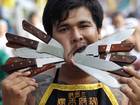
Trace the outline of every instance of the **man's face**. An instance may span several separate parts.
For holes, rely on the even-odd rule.
[[[99,34],[98,36],[99,32],[98,33],[97,28],[94,21],[93,20],[90,12],[87,8],[83,7],[79,7],[81,8],[78,8],[70,10],[69,15],[67,19],[61,22],[60,23],[53,26],[53,38],[55,39],[63,46],[64,50],[64,58],[66,62],[71,62],[72,59],[75,53],[81,52],[87,45],[93,43],[98,40]]]

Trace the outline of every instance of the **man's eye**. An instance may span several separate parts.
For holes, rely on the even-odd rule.
[[[68,28],[59,28],[58,31],[60,32],[64,32],[68,31]]]
[[[81,25],[80,28],[84,28],[91,27],[89,25]]]

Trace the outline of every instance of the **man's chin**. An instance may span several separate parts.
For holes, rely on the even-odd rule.
[[[74,56],[72,55],[67,57],[66,56],[65,61],[66,63],[73,64],[74,62]]]

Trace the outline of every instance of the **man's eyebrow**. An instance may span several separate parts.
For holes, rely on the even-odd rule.
[[[68,24],[66,23],[58,23],[56,24],[57,28],[62,27],[68,26]]]
[[[60,24],[58,24],[57,27],[64,27],[69,25],[65,23],[64,23]]]
[[[56,24],[57,28],[62,27],[70,26],[66,23],[61,22],[63,23],[58,23]],[[92,24],[91,21],[83,20],[81,21],[79,21],[78,24]]]
[[[79,24],[86,24],[84,23],[88,24],[91,24],[91,22],[86,20],[82,20],[84,21],[80,21]]]

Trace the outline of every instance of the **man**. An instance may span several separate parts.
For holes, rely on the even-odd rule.
[[[83,72],[77,67],[74,65],[74,61],[73,56],[74,58],[75,53],[79,53],[83,51],[87,45],[93,43],[99,39],[100,35],[101,25],[102,27],[103,12],[98,0],[49,0],[44,10],[43,18],[43,22],[46,32],[59,42],[63,46],[64,50],[64,58],[66,63],[62,65],[60,69],[56,73],[53,83],[47,83],[47,85],[43,84],[42,86],[45,86],[45,90],[39,86],[37,94],[40,97],[36,98],[29,94],[37,89],[38,85],[35,80],[27,77],[31,72],[20,73],[22,72],[17,72],[12,74],[3,81],[3,97],[4,105],[35,105],[35,100],[40,100],[39,105],[119,105],[115,98],[111,91],[108,87],[101,83],[93,77]],[[130,100],[128,105],[135,105],[140,105],[140,100],[139,98],[140,94],[139,89],[140,91],[139,83],[140,75],[133,70],[127,68],[123,68],[135,77],[131,78],[120,78],[120,82],[128,84],[128,87],[122,87],[122,93],[123,91]],[[120,100],[124,101],[123,100],[122,96]],[[47,76],[46,79],[47,81]],[[126,104],[121,104],[124,105]]]

